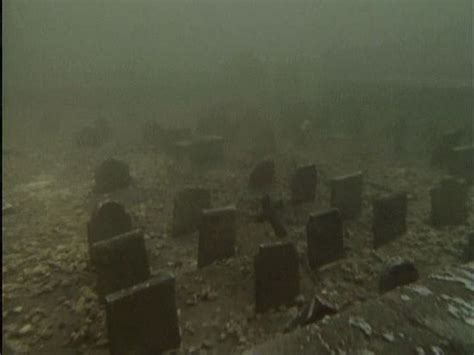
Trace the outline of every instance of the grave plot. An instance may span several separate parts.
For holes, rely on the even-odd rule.
[[[255,259],[255,280],[256,312],[264,312],[272,308],[278,307],[282,305],[292,305],[300,292],[299,267],[299,262],[296,250],[292,243],[275,243],[261,245]]]
[[[126,188],[130,185],[131,181],[130,171],[129,166],[125,163],[119,160],[115,159],[107,159],[100,165],[99,165],[95,171],[95,181],[94,192],[100,194],[104,193],[108,193]]]
[[[375,249],[391,241],[404,234],[407,229],[406,223],[407,209],[407,192],[399,192],[380,198],[373,200],[373,221],[372,230],[374,239],[373,240],[373,245]]]
[[[172,276],[163,274],[127,289],[106,296],[106,314],[110,353],[114,355],[143,354],[159,354],[165,351],[179,348],[181,341],[176,303],[175,286],[175,280]]]
[[[253,169],[249,177],[249,188],[255,190],[266,189],[272,186],[275,180],[275,164],[273,159],[265,159],[257,164]]]
[[[236,225],[236,208],[232,206],[221,208],[209,209],[202,211],[201,222],[199,228],[198,257],[198,267],[200,268],[211,264],[216,261],[233,257],[235,253]]]
[[[306,228],[308,260],[310,267],[315,270],[324,265],[330,263],[343,257],[344,253],[343,244],[343,226],[339,211],[333,208],[310,215]]]
[[[316,194],[316,189],[318,176],[316,166],[314,165],[307,165],[298,167],[292,177],[290,182],[291,192],[291,198],[294,203],[300,203],[311,202],[315,200]]]
[[[353,174],[336,177],[331,180],[331,206],[339,210],[343,219],[350,219],[358,217],[360,215],[362,207],[362,200],[363,178],[362,172],[358,172]]]
[[[211,195],[209,190],[198,187],[187,187],[179,192],[176,197],[174,202],[173,217],[172,230],[173,236],[177,236],[197,231],[203,210],[211,208]]]
[[[468,186],[463,180],[452,178],[444,178],[437,187],[436,186],[430,190],[431,204],[431,223],[435,226],[458,225],[466,222],[468,213],[467,200]]]
[[[120,235],[104,241],[96,242],[92,247],[91,251],[97,276],[97,292],[102,299],[106,295],[131,286],[144,281],[150,277],[150,273],[144,239],[141,231],[136,230],[125,234]]]

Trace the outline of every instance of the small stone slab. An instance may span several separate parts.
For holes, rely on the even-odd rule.
[[[298,167],[295,172],[291,180],[291,189],[292,201],[295,203],[300,203],[311,202],[315,200],[316,194],[316,189],[318,177],[316,166],[314,165],[309,165]]]
[[[356,173],[348,175],[336,177],[331,180],[331,206],[338,209],[341,213],[341,217],[345,220],[355,218],[360,215],[362,208],[363,177],[362,172],[356,172]]]
[[[398,192],[385,197],[380,198],[373,201],[373,224],[372,229],[374,238],[373,241],[374,248],[379,247],[389,242],[406,233],[407,228],[406,224],[407,208],[408,201],[406,192]]]
[[[176,236],[194,232],[198,229],[202,213],[202,210],[211,208],[211,195],[209,190],[207,189],[196,187],[187,187],[178,193],[174,201],[173,220],[172,230],[173,236]]]
[[[150,276],[150,272],[143,233],[138,230],[117,236],[107,240],[95,243],[91,249],[92,258],[97,274],[97,290],[100,297],[102,298],[109,294],[147,280]]]
[[[466,222],[468,214],[467,204],[468,194],[468,186],[465,181],[458,179],[449,177],[443,179],[439,185],[431,189],[430,193],[431,201],[431,221],[434,226],[458,225]]]
[[[128,164],[116,159],[106,159],[103,163],[99,165],[95,171],[95,182],[94,193],[108,193],[126,188],[130,185],[131,181],[130,170]]]
[[[255,258],[255,277],[256,307],[256,312],[264,312],[270,309],[284,305],[288,306],[293,304],[300,292],[299,269],[299,265],[298,256],[294,244],[288,242],[286,243],[276,243],[260,245],[258,253]]]
[[[379,292],[384,293],[394,289],[401,286],[417,281],[419,278],[419,274],[414,264],[407,260],[397,257],[390,261],[385,267],[380,277],[379,282]]]
[[[272,186],[275,180],[275,164],[273,159],[265,159],[257,164],[252,171],[249,178],[249,189],[263,189],[268,188]]]
[[[310,215],[306,228],[307,239],[308,261],[311,268],[315,270],[324,265],[342,258],[344,254],[343,243],[343,226],[341,217],[339,211],[333,208]]]
[[[146,354],[159,354],[165,351],[179,348],[181,341],[178,322],[175,288],[175,279],[170,275],[163,274],[129,288],[111,294],[106,297],[106,311],[107,327],[111,355]]]
[[[211,264],[216,261],[233,257],[235,253],[236,225],[236,209],[233,205],[228,207],[202,210],[201,223],[199,227],[198,258],[198,267],[200,268]]]

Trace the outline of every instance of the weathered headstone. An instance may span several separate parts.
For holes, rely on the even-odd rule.
[[[316,194],[317,178],[318,180],[317,170],[315,165],[305,165],[297,168],[291,180],[291,187],[292,201],[295,203],[300,203],[311,202],[315,200]]]
[[[373,240],[373,244],[375,248],[379,247],[395,239],[406,232],[407,226],[406,228],[407,205],[408,201],[406,192],[398,192],[385,197],[379,198],[373,201],[373,224],[372,229],[374,238]]]
[[[331,206],[336,208],[340,211],[342,219],[351,219],[360,215],[362,207],[362,200],[363,178],[362,171],[349,175],[337,177],[331,180]]]
[[[172,234],[176,236],[188,233],[192,233],[198,229],[201,217],[202,210],[211,208],[211,195],[209,190],[197,187],[194,188],[188,187],[179,192],[176,197],[174,202]]]
[[[433,150],[431,158],[431,165],[439,167],[447,167],[452,157],[452,149],[458,145],[461,141],[465,132],[461,129],[456,129],[444,133],[439,137]]]
[[[431,221],[434,226],[458,225],[466,222],[468,213],[467,204],[467,197],[468,187],[465,181],[455,178],[449,177],[443,179],[439,185],[431,189],[430,193],[431,199]]]
[[[307,241],[308,259],[310,267],[314,270],[328,263],[330,263],[344,256],[343,241],[343,226],[339,211],[333,208],[310,215],[309,220],[306,227]]]
[[[130,185],[131,181],[129,166],[125,163],[114,158],[105,160],[102,164],[101,163],[95,171],[95,182],[94,193],[107,193],[126,188]]]
[[[203,210],[200,223],[199,230],[198,255],[198,267],[200,268],[209,265],[218,260],[226,259],[235,256],[236,224],[236,210],[234,206],[227,207]]]
[[[220,136],[204,136],[198,137],[194,139],[191,146],[190,155],[191,162],[200,165],[210,165],[214,164],[219,161],[223,158],[224,150],[224,138]]]
[[[388,262],[383,271],[379,280],[379,292],[384,293],[401,286],[417,281],[419,277],[419,274],[414,264],[407,260],[398,257]]]
[[[179,348],[181,341],[179,329],[175,290],[175,279],[169,275],[161,275],[126,289],[111,294],[106,297],[106,319],[111,355],[146,354],[159,354],[165,351]]]
[[[275,179],[275,164],[273,159],[265,159],[257,164],[252,171],[249,178],[249,188],[254,189],[264,189],[270,187],[274,183]]]
[[[262,312],[283,305],[292,305],[300,292],[299,269],[299,265],[298,256],[295,247],[292,243],[276,243],[260,245],[259,251],[255,258],[255,274],[256,312]]]
[[[474,146],[464,146],[453,148],[451,151],[451,158],[448,163],[448,167],[449,173],[455,176],[461,177],[471,181],[474,179]]]
[[[91,249],[92,258],[97,274],[97,290],[100,297],[102,298],[109,294],[147,280],[150,276],[148,261],[143,233],[137,230],[111,238],[107,240],[94,243]]]
[[[275,233],[275,235],[281,238],[285,237],[288,234],[282,220],[277,210],[276,205],[271,199],[269,195],[265,194],[261,200],[262,213],[258,216],[257,221],[262,222],[268,222],[272,227]]]

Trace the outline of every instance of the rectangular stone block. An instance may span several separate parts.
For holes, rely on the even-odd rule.
[[[174,201],[173,219],[172,232],[174,236],[190,233],[197,231],[203,210],[211,208],[211,195],[209,190],[197,187],[188,187],[179,192]]]
[[[127,289],[106,296],[106,319],[111,355],[148,354],[159,354],[165,351],[179,348],[181,341],[176,304],[175,285],[175,280],[172,276],[163,274]]]
[[[98,242],[93,244],[91,251],[97,276],[97,291],[101,300],[108,294],[129,287],[146,280],[150,277],[149,267],[143,234],[141,231],[136,230],[125,234],[120,235],[104,241]]]
[[[353,174],[334,178],[331,181],[331,207],[337,208],[340,211],[342,219],[351,219],[360,215],[362,208],[362,200],[363,178],[362,172],[358,172]]]
[[[333,208],[316,213],[310,215],[306,228],[307,239],[308,261],[311,268],[315,270],[324,265],[343,257],[344,253],[343,244],[343,226],[340,214],[337,209]]]
[[[468,214],[467,204],[468,194],[468,187],[465,181],[454,178],[444,178],[439,185],[430,190],[431,204],[431,221],[434,226],[458,225],[466,222]]]
[[[315,165],[305,165],[297,168],[291,180],[291,187],[292,201],[295,203],[300,203],[311,202],[315,200],[316,194],[317,178],[318,180],[317,170]]]
[[[396,192],[385,197],[379,198],[373,201],[373,224],[372,228],[373,234],[373,245],[375,249],[391,241],[404,234],[407,228],[406,224],[407,208],[408,201],[406,192]]]
[[[236,224],[236,210],[234,206],[203,210],[199,230],[198,255],[198,267],[200,268],[208,265],[218,260],[226,259],[235,256]]]
[[[292,243],[275,243],[260,245],[259,251],[255,258],[255,276],[256,312],[263,312],[269,309],[284,305],[288,306],[293,304],[300,292],[299,269],[299,265],[298,256],[295,247]]]

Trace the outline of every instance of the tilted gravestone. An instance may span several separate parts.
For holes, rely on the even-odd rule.
[[[143,233],[137,230],[114,237],[110,239],[93,244],[91,251],[97,276],[97,292],[102,300],[106,295],[131,286],[146,280],[150,277],[150,272]]]
[[[294,244],[290,243],[274,243],[268,244],[260,245],[258,253],[255,258],[255,276],[256,312],[264,312],[272,308],[278,307],[282,305],[288,306],[293,304],[300,292],[299,269],[299,265],[298,256]]]
[[[297,168],[291,180],[291,189],[292,201],[295,203],[300,203],[311,202],[315,200],[316,194],[316,189],[318,176],[316,166],[314,165],[307,165],[305,166],[301,166]]]
[[[202,213],[202,210],[211,208],[211,195],[209,190],[197,187],[187,187],[178,193],[174,201],[173,220],[172,230],[173,236],[176,236],[193,232],[197,230],[199,225]]]
[[[343,226],[340,214],[337,209],[333,208],[310,215],[306,228],[307,240],[308,260],[310,267],[314,270],[324,265],[332,262],[344,256],[343,241]]]
[[[401,286],[417,281],[419,277],[419,274],[414,264],[407,260],[398,257],[388,262],[385,266],[381,274],[379,281],[379,292],[384,293]]]
[[[372,228],[373,234],[373,245],[375,249],[395,239],[406,232],[407,228],[406,224],[407,208],[408,201],[406,192],[398,192],[385,197],[379,198],[373,201],[373,224]]]
[[[198,267],[200,268],[211,264],[216,261],[233,257],[235,253],[236,225],[236,210],[234,206],[203,210],[200,223],[199,230],[198,255]]]
[[[118,190],[126,188],[131,184],[131,179],[129,167],[126,163],[116,159],[107,159],[95,169],[95,180],[94,193],[109,193]]]
[[[106,321],[111,355],[146,354],[159,354],[165,351],[179,348],[181,341],[176,303],[175,280],[172,276],[163,274],[129,288],[121,290],[106,297]]]
[[[362,172],[358,172],[353,174],[338,177],[331,179],[331,206],[339,210],[343,219],[350,219],[355,218],[360,215],[362,208],[362,200],[363,178]]]
[[[249,178],[249,189],[263,189],[268,188],[272,186],[275,180],[275,164],[273,159],[265,159],[257,164],[252,171]]]
[[[466,222],[468,213],[467,205],[468,193],[468,187],[465,181],[450,177],[442,179],[439,185],[431,189],[430,193],[431,201],[431,223],[435,226],[458,225]]]
[[[471,181],[474,179],[474,146],[462,146],[451,149],[451,158],[448,163],[448,167],[449,173],[455,176],[461,177]]]

